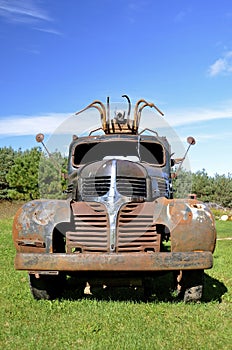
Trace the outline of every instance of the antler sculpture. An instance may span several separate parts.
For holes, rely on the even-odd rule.
[[[101,116],[102,126],[103,126],[103,130],[106,130],[107,128],[106,114],[106,110],[104,104],[100,101],[96,100],[83,109],[75,113],[75,115],[77,115],[88,109],[92,108],[96,108],[99,112]],[[99,105],[101,106],[98,106]]]

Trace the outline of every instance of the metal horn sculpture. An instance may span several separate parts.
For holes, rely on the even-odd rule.
[[[100,101],[96,100],[83,109],[75,113],[75,115],[77,115],[90,108],[96,108],[99,112],[101,116],[101,118],[103,130],[106,130],[107,128],[106,114],[106,110],[104,104]],[[99,105],[101,106],[98,106]]]
[[[154,103],[149,102],[145,101],[147,100],[141,99],[139,100],[138,100],[135,106],[134,113],[134,129],[136,130],[138,127],[140,121],[141,113],[144,108],[148,106],[148,107],[152,108],[153,106],[163,117],[164,115],[165,114],[161,111],[159,109]],[[139,106],[142,102],[143,104],[143,105],[139,110]]]

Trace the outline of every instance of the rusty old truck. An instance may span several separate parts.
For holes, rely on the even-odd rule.
[[[163,114],[154,104],[142,99],[135,104],[133,114],[130,100],[127,95],[123,95],[127,100],[126,110],[115,110],[112,116],[109,100],[105,104],[97,100],[76,114],[77,123],[80,115],[90,110],[100,117],[100,126],[80,136],[74,136],[69,148],[67,197],[63,199],[39,199],[28,202],[16,213],[13,226],[13,239],[16,250],[15,265],[16,270],[28,270],[30,289],[35,299],[52,299],[60,296],[69,275],[73,276],[91,287],[100,282],[103,286],[142,286],[149,295],[151,287],[150,281],[162,273],[171,273],[174,277],[174,289],[178,291],[178,296],[187,302],[200,300],[202,296],[204,270],[212,267],[216,236],[215,226],[213,216],[205,204],[195,199],[185,198],[176,198],[172,186],[175,163],[169,142],[165,136],[161,136],[149,126],[142,128],[140,124],[143,117],[144,109]],[[194,144],[194,138],[188,137],[189,145]],[[44,140],[40,133],[36,140]]]

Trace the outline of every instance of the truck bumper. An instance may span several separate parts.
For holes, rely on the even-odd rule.
[[[213,257],[211,252],[206,251],[204,252],[177,252],[143,253],[118,254],[114,253],[102,254],[79,254],[53,253],[17,253],[15,260],[15,266],[16,270],[41,271],[89,271],[122,271],[147,272],[179,270],[204,269],[208,269],[212,267],[213,263]]]

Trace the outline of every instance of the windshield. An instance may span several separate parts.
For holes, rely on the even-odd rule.
[[[163,166],[165,163],[165,152],[164,147],[160,144],[156,142],[151,142],[122,140],[106,141],[99,142],[81,143],[76,145],[73,154],[73,165],[77,166],[81,164],[84,164],[95,161],[99,161],[105,159],[124,159],[133,161],[138,162],[138,161],[145,162],[155,165]]]

